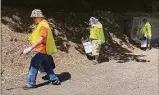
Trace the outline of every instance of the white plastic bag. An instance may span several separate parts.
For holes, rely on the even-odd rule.
[[[84,43],[83,41],[83,45],[84,47],[85,53],[91,53],[92,51],[92,45],[91,41],[85,41]]]
[[[141,40],[141,48],[146,48],[147,46],[147,40]]]

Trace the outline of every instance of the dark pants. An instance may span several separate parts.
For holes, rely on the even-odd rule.
[[[151,38],[147,38],[147,48],[151,48]]]
[[[53,69],[55,68],[55,64],[52,56],[50,55],[48,55],[49,60],[51,65]],[[45,71],[44,70],[44,69],[42,65],[43,64],[39,64],[39,71],[42,72],[47,72]]]
[[[38,73],[37,73],[39,68],[39,64],[41,64],[44,69],[44,70],[47,74],[48,75],[50,80],[53,80],[58,79],[54,72],[50,62],[50,59],[48,55],[47,54],[37,53],[33,56],[33,57],[31,61],[30,67],[29,68],[28,79],[27,80],[29,85],[35,85],[36,83],[36,78]]]

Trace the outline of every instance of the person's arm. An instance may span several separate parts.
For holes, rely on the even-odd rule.
[[[147,28],[147,37],[151,37],[151,27],[149,25]]]
[[[28,54],[29,52],[40,44],[41,44],[44,38],[45,37],[39,37],[38,41],[36,41],[38,42],[29,47],[23,50],[23,54]]]
[[[102,28],[102,24],[93,24],[92,27],[101,28]]]
[[[145,31],[144,36],[147,38],[149,35],[150,27],[147,25],[145,25]]]
[[[143,37],[147,36],[145,34],[145,30],[146,26],[144,25],[143,25],[140,31],[140,35]]]
[[[37,42],[38,43],[36,43],[31,46],[33,50],[34,47],[35,48],[43,42],[43,41],[47,36],[47,29],[45,27],[41,27],[40,32],[40,36]]]
[[[27,54],[28,53],[33,49],[35,48],[42,43],[43,43],[43,41],[47,36],[47,29],[45,27],[41,27],[40,32],[40,36],[37,42],[28,48],[24,49],[23,54]]]
[[[43,42],[44,38],[45,37],[40,36],[37,42],[38,43],[33,44],[31,47],[33,50],[35,48]]]

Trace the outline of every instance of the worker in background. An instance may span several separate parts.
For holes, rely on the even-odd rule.
[[[150,49],[151,49],[151,39],[152,35],[151,30],[151,26],[149,22],[148,23],[147,19],[144,19],[142,20],[144,24],[143,25],[140,31],[141,34],[143,38],[146,38],[147,42],[147,47],[145,48]]]
[[[23,54],[27,54],[32,50],[36,51],[35,52],[35,55],[32,57],[31,62],[29,69],[27,81],[27,85],[22,88],[25,90],[27,90],[31,88],[36,88],[36,78],[38,73],[38,69],[40,64],[43,66],[44,70],[47,74],[49,77],[50,83],[54,85],[60,85],[60,82],[58,78],[55,74],[53,70],[52,64],[50,62],[50,57],[53,53],[57,52],[57,51],[54,40],[53,35],[48,23],[45,19],[41,10],[37,9],[34,9],[31,14],[31,19],[32,17],[34,21],[37,26],[29,37],[29,39],[28,39],[31,43],[32,45],[29,47],[23,50]]]
[[[99,62],[99,56],[101,45],[105,43],[105,38],[102,25],[99,21],[99,20],[94,17],[91,17],[89,21],[90,29],[90,36],[89,37],[92,43],[92,56],[94,57],[93,64],[98,64]]]

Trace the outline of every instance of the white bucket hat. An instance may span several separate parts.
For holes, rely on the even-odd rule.
[[[89,25],[93,25],[94,23],[98,22],[98,19],[94,18],[96,17],[91,17],[89,21]]]
[[[41,10],[39,9],[34,9],[32,12],[30,17],[33,17],[31,18],[36,17],[44,17],[44,16]]]

